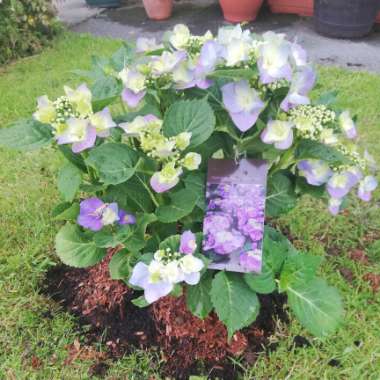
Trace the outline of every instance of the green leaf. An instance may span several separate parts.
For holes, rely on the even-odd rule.
[[[60,169],[58,175],[57,186],[58,184],[58,189],[63,200],[67,202],[71,202],[74,198],[79,189],[82,179],[81,171],[75,166],[70,163],[68,163]]]
[[[129,225],[119,226],[116,231],[110,231],[110,229],[104,228],[100,231],[95,234],[93,239],[97,247],[104,248],[114,248],[122,244],[127,241],[127,239],[132,235],[132,231]]]
[[[244,274],[244,280],[252,290],[260,294],[269,294],[273,292],[276,288],[276,284],[273,272],[270,268],[263,268],[263,272],[259,274],[247,273]]]
[[[112,56],[110,62],[113,68],[118,72],[120,72],[123,68],[131,63],[133,59],[134,55],[134,50],[133,46],[125,42],[124,41],[124,46],[120,47]]]
[[[149,104],[145,104],[144,106],[137,111],[133,112],[128,112],[114,117],[114,121],[119,124],[125,122],[130,122],[134,120],[137,116],[143,116],[148,114],[152,114],[160,118],[162,117],[161,114],[160,110],[155,105]]]
[[[102,76],[97,79],[91,87],[92,99],[92,105],[95,112],[99,111],[116,100],[120,95],[122,89],[121,85],[115,77],[109,76]]]
[[[32,150],[37,149],[50,143],[53,139],[52,129],[49,125],[41,123],[39,121],[32,119],[22,119],[12,124],[7,128],[0,128],[0,146],[21,150]]]
[[[280,291],[284,291],[290,286],[295,285],[299,283],[306,283],[310,281],[314,278],[322,260],[322,258],[318,256],[314,256],[310,254],[305,254],[300,253],[287,257],[281,272],[279,287]]]
[[[205,185],[206,177],[205,173],[204,173],[196,171],[195,172],[191,172],[184,178],[185,188],[193,192],[198,198],[196,205],[203,210],[207,209],[206,208],[205,191]]]
[[[266,204],[266,212],[267,216],[272,217],[276,217],[284,213],[288,212],[295,207],[297,200],[293,183],[285,173],[281,171],[276,173],[268,179],[268,192]]]
[[[164,250],[168,248],[172,250],[170,251],[178,251],[180,243],[180,235],[173,235],[171,236],[170,236],[164,240],[159,244],[159,249],[163,249]]]
[[[325,186],[325,185],[318,186],[314,186],[307,183],[306,179],[303,177],[297,177],[296,182],[296,192],[300,193],[301,194],[308,194],[316,198],[322,198],[326,195]]]
[[[67,145],[59,145],[58,148],[66,159],[71,163],[77,167],[79,169],[84,172],[87,172],[87,167],[82,156],[80,154],[76,154],[72,152],[71,148]]]
[[[255,292],[251,290],[244,280],[241,274],[221,271],[214,278],[212,283],[211,296],[212,303],[219,318],[226,326],[228,331],[228,337],[231,338],[236,331],[251,324],[256,318],[258,314],[260,306],[259,301]]]
[[[106,254],[106,250],[96,247],[95,243],[84,236],[76,225],[67,224],[61,228],[56,237],[55,241],[55,245],[58,256],[64,264],[75,267],[82,268],[94,265],[101,261]]]
[[[270,268],[273,272],[275,274],[279,273],[286,258],[289,254],[294,248],[285,236],[278,231],[271,227],[265,225],[265,231],[263,243],[263,268]]]
[[[328,335],[335,331],[342,319],[344,312],[341,299],[338,290],[328,285],[323,279],[317,278],[306,284],[300,284],[288,287],[287,291],[289,306],[303,326],[311,333],[318,337],[323,337]]]
[[[156,221],[157,221],[157,216],[154,214],[139,214],[137,217],[137,221],[135,227],[134,234],[138,237],[143,239],[145,236],[148,225]]]
[[[135,226],[133,230],[133,235],[127,240],[123,243],[130,252],[135,253],[139,251],[145,247],[147,241],[145,236],[148,225],[158,220],[155,214],[139,214],[137,217],[137,221]]]
[[[172,290],[169,294],[169,295],[174,297],[176,298],[180,297],[183,293],[183,290],[182,285],[177,283],[178,284],[175,284]]]
[[[343,154],[333,147],[321,143],[313,140],[303,139],[299,144],[295,152],[295,156],[297,160],[314,159],[319,159],[324,161],[329,164],[334,165],[344,164],[349,163],[350,160]]]
[[[143,308],[149,306],[149,304],[146,300],[144,296],[139,296],[141,297],[136,298],[131,301],[134,305],[140,308]]]
[[[138,212],[144,212],[149,213],[154,211],[155,207],[153,203],[149,193],[146,188],[142,185],[141,181],[145,181],[143,176],[140,174],[138,174],[139,178],[135,175],[129,179],[127,183],[123,183],[115,186],[110,186],[107,192],[105,200],[111,201],[115,201],[121,206],[131,211]]]
[[[109,268],[111,279],[118,280],[124,280],[129,278],[130,272],[130,267],[129,263],[130,257],[127,251],[128,250],[123,249],[112,256],[112,257],[109,264]]]
[[[228,146],[228,142],[227,139],[229,138],[222,133],[214,132],[210,138],[200,145],[195,148],[194,152],[200,153],[202,157],[201,168],[207,168],[208,159],[212,157],[213,154],[219,150],[223,150],[223,152],[227,150]]]
[[[107,186],[103,184],[99,183],[82,183],[80,186],[80,191],[88,193],[92,193],[101,192],[105,191],[107,188]]]
[[[337,99],[338,91],[334,90],[330,91],[329,91],[322,94],[321,95],[316,101],[317,104],[321,104],[324,105],[329,106],[335,103]]]
[[[159,221],[164,223],[168,223],[175,222],[182,218],[191,213],[199,198],[199,195],[188,189],[182,189],[171,195],[171,203],[168,205],[159,206],[156,211],[157,216]]]
[[[186,293],[186,303],[188,308],[193,314],[199,318],[204,319],[211,311],[213,307],[210,295],[213,277],[211,271],[206,271],[197,285],[191,286],[187,286]]]
[[[212,109],[205,98],[200,100],[183,100],[173,103],[169,108],[165,115],[163,125],[163,131],[166,137],[175,136],[182,132],[191,132],[192,134],[189,147],[192,148],[201,144],[209,138],[214,130],[215,124],[215,117]]]
[[[126,181],[133,176],[138,158],[136,152],[125,144],[117,143],[105,143],[91,150],[86,161],[89,165],[95,168],[99,174],[100,180],[106,184],[116,185]]]
[[[59,203],[54,209],[53,208],[52,215],[55,220],[66,221],[75,221],[77,218],[79,214],[80,210],[80,206],[76,203],[72,204],[69,202]]]
[[[253,78],[258,74],[257,70],[254,70],[250,68],[244,68],[240,69],[217,69],[210,75],[207,77],[214,78],[218,78],[237,79],[245,79],[249,80]]]

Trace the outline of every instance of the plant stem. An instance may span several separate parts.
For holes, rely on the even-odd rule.
[[[128,112],[127,108],[126,108],[121,96],[119,98],[121,107],[124,114],[127,114]]]
[[[151,191],[150,189],[142,179],[137,175],[136,176],[147,191],[149,193],[150,197],[151,198],[153,202],[156,207],[159,207],[159,204],[154,195]]]

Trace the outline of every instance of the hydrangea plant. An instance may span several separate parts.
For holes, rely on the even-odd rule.
[[[178,25],[165,34],[162,42],[140,38],[135,45],[126,44],[109,59],[94,58],[93,70],[76,72],[91,80],[91,86],[83,84],[76,88],[64,87],[64,95],[53,101],[44,95],[37,100],[37,108],[32,118],[19,121],[9,128],[0,131],[0,144],[19,149],[35,149],[52,143],[67,160],[58,173],[58,188],[63,201],[53,210],[54,218],[63,224],[56,237],[56,251],[63,263],[76,267],[87,267],[100,262],[111,248],[118,248],[109,265],[111,277],[125,282],[143,294],[134,301],[138,306],[145,306],[169,294],[176,296],[185,294],[189,310],[201,319],[214,311],[227,327],[229,335],[253,322],[258,314],[260,306],[257,295],[277,291],[287,294],[290,308],[302,324],[315,336],[324,336],[334,331],[341,321],[343,310],[338,291],[317,276],[320,257],[296,249],[287,238],[269,224],[276,218],[292,209],[304,193],[323,200],[333,215],[338,214],[349,193],[355,191],[360,199],[367,202],[377,185],[373,172],[375,165],[370,155],[359,146],[354,117],[334,106],[334,94],[328,93],[313,103],[308,96],[317,78],[304,49],[296,42],[288,41],[283,34],[268,32],[260,36],[238,26],[221,28],[215,37],[209,32],[202,36],[193,36],[185,25]],[[209,157],[238,159],[242,157],[265,159],[269,165],[263,256],[263,268],[260,274],[208,270],[208,260],[202,253],[202,228],[205,212],[205,176]],[[231,240],[224,243],[231,246],[237,239],[231,234]]]

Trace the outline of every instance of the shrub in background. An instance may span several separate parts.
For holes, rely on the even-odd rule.
[[[39,51],[45,45],[58,33],[61,28],[55,17],[55,11],[50,1],[46,0],[3,0],[0,4],[0,64],[4,64],[13,59],[33,54]]]

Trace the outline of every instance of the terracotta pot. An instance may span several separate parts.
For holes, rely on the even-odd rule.
[[[314,0],[268,0],[269,7],[272,13],[284,13],[297,14],[303,16],[312,16],[313,12]]]
[[[245,21],[251,21],[255,20],[263,2],[263,0],[220,0],[220,4],[222,9],[225,20],[230,22],[237,23]]]
[[[376,23],[380,23],[380,11],[378,14],[377,12],[376,20],[375,21]]]
[[[143,0],[144,7],[149,18],[155,20],[164,20],[170,17],[171,16],[173,4],[173,0]]]

